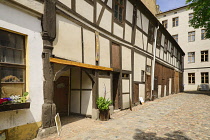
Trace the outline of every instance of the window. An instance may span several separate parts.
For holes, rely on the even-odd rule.
[[[168,22],[169,21],[166,20],[162,21],[162,24],[166,29],[168,25]]]
[[[201,83],[205,83],[208,84],[209,82],[209,77],[208,72],[202,72],[201,75]]]
[[[208,61],[208,50],[204,51],[201,51],[201,62],[205,62]]]
[[[147,65],[146,66],[146,72],[151,73],[151,66]]]
[[[190,13],[189,16],[189,22],[193,17],[193,13]]]
[[[195,63],[195,52],[188,52],[188,63]]]
[[[114,15],[115,19],[120,22],[122,23],[123,22],[124,8],[124,0],[115,0]]]
[[[206,36],[206,29],[202,29],[201,32],[201,40],[207,39],[205,38]]]
[[[12,33],[2,30],[0,30],[0,76],[1,82],[0,87],[2,94],[3,92],[2,97],[7,97],[11,95],[12,94],[21,95],[22,97],[22,94],[25,90],[25,67],[26,69],[25,62],[25,53],[24,36]]]
[[[157,47],[160,47],[161,45],[161,39],[162,35],[159,29],[157,32]]]
[[[153,24],[150,22],[149,26],[148,35],[148,41],[151,45],[153,43],[154,39],[154,28],[155,28]]]
[[[195,31],[191,31],[193,32],[188,32],[188,42],[192,42],[195,41]]]
[[[145,73],[144,70],[141,70],[141,82],[142,82],[146,81],[144,79],[145,75],[144,77]]]
[[[172,21],[173,25],[171,26],[175,27],[178,26],[179,22],[179,18],[177,17],[175,18],[173,18]]]
[[[191,84],[195,84],[195,73],[188,73],[188,83]]]
[[[171,36],[176,40],[177,43],[178,41],[178,34],[176,35]]]
[[[164,52],[167,52],[168,44],[168,40],[169,39],[165,38],[164,43]]]

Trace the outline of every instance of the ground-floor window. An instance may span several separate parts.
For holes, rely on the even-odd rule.
[[[188,73],[188,83],[191,84],[195,84],[195,73]]]
[[[207,72],[202,72],[201,75],[201,83],[209,83],[209,73]]]
[[[18,95],[22,96],[22,95],[25,91],[25,68],[26,70],[25,61],[25,45],[24,43],[25,37],[21,35],[2,30],[0,30],[0,80],[1,78],[0,85],[0,93],[1,97],[8,97],[12,95]]]

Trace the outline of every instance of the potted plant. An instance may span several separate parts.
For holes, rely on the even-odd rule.
[[[112,103],[112,101],[108,99],[107,99],[104,97],[99,97],[96,102],[97,106],[99,110],[99,119],[102,121],[107,121],[110,117],[109,109],[109,105],[113,104]]]

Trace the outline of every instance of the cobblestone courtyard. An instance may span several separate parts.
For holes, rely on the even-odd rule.
[[[201,92],[199,93],[182,93],[168,96],[151,102],[147,102],[143,105],[140,105],[133,108],[133,111],[127,110],[122,111],[118,112],[111,116],[110,120],[106,122],[99,121],[81,117],[69,118],[64,118],[62,121],[63,126],[62,129],[62,133],[60,137],[55,134],[50,136],[44,140],[89,140],[112,140],[116,139],[123,140],[128,140],[132,139],[137,140],[210,140],[210,93]]]

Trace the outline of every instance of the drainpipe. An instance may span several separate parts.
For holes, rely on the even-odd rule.
[[[151,75],[152,73],[151,80],[151,97],[150,95],[152,101],[154,99],[153,95],[154,89],[154,81],[155,67],[156,56],[156,52],[157,38],[157,31],[159,28],[159,24],[157,28],[155,28],[155,34],[154,32],[155,36],[155,41],[153,43],[153,58],[152,67],[152,71]]]

